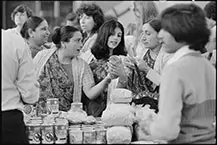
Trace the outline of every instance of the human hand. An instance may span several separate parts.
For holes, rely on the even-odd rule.
[[[137,65],[139,69],[140,70],[146,72],[147,74],[150,69],[151,69],[148,65],[143,59],[139,58],[138,60],[137,58]]]

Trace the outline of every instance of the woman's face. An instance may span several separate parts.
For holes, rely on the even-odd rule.
[[[123,35],[123,33],[120,28],[116,27],[113,34],[111,34],[108,38],[108,40],[107,44],[110,49],[114,49],[120,44],[122,35]]]
[[[79,20],[82,31],[85,32],[90,33],[92,30],[95,24],[95,23],[92,16],[88,16],[84,13],[80,16],[80,20]]]
[[[24,23],[28,18],[27,14],[26,13],[26,12],[21,13],[23,12],[17,12],[14,16],[14,21],[17,27],[18,26],[22,26]]]
[[[40,46],[47,42],[48,40],[48,38],[50,34],[48,27],[49,28],[48,24],[46,20],[45,20],[43,21],[39,24],[39,25],[35,30],[34,32],[33,30],[33,36],[32,38],[36,45]]]
[[[75,32],[72,38],[70,38],[69,42],[62,42],[63,44],[61,45],[64,45],[64,51],[65,55],[70,56],[68,57],[73,57],[78,56],[82,47],[82,41],[81,43],[82,37],[82,36],[81,32],[77,31],[78,32]]]
[[[174,53],[180,48],[185,45],[182,43],[178,43],[172,35],[167,31],[163,29],[162,28],[158,34],[158,38],[159,38],[162,45],[162,46],[167,53]]]
[[[150,49],[154,49],[155,48],[159,45],[160,45],[158,37],[157,38],[158,33],[153,29],[149,23],[147,23],[143,25],[142,30],[141,41],[144,45],[146,47]]]

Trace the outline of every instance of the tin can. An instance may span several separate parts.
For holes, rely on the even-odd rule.
[[[41,126],[42,140],[42,144],[54,144],[54,133],[53,124],[49,123],[43,123]]]
[[[55,122],[54,129],[55,143],[56,144],[66,144],[67,142],[67,133],[68,125],[64,122],[57,122],[56,124]]]
[[[75,127],[71,126],[69,129],[69,143],[72,144],[82,144],[83,136],[82,131],[80,127]]]
[[[96,144],[106,144],[106,129],[103,127],[97,127],[95,128],[96,136]]]
[[[47,107],[49,111],[51,111],[52,114],[58,114],[59,112],[59,102],[58,98],[48,98],[47,101]]]
[[[29,124],[26,124],[28,137],[28,140],[30,144],[40,144],[41,142],[41,131],[40,124],[31,123],[27,123]]]
[[[83,130],[83,144],[95,144],[96,140],[96,133],[93,127],[85,127],[81,130]]]

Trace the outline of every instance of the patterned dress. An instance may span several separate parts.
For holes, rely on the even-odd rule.
[[[157,101],[159,94],[159,88],[154,85],[148,78],[146,78],[147,73],[134,68],[130,68],[129,67],[130,71],[128,75],[128,81],[126,85],[126,89],[128,89],[132,91],[135,96],[133,100],[135,104],[142,104],[144,105],[149,104],[153,109],[157,109]],[[155,60],[151,58],[150,51],[149,49],[144,56],[143,59],[147,64],[149,67],[153,69],[154,68]]]

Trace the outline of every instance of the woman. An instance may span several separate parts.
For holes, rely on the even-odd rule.
[[[152,109],[155,109],[156,113],[158,110],[157,104],[158,96],[159,96],[158,92],[160,81],[160,75],[163,68],[168,59],[172,56],[170,55],[165,53],[159,40],[157,36],[161,28],[161,23],[159,19],[156,18],[144,24],[142,30],[142,34],[141,38],[142,42],[144,45],[146,50],[142,56],[142,58],[136,60],[130,57],[127,57],[131,59],[124,59],[124,65],[126,65],[129,70],[129,73],[125,73],[127,74],[127,78],[124,83],[120,83],[119,82],[118,87],[123,87],[128,89],[132,91],[136,97],[132,100],[136,104],[143,104],[143,106],[147,104],[149,104]],[[111,64],[111,68],[115,70],[120,67],[116,64]],[[115,74],[118,75],[120,74]]]
[[[31,51],[31,54],[33,58],[34,58],[39,51],[46,48],[44,45],[48,40],[49,34],[50,36],[49,28],[48,24],[46,20],[40,17],[34,16],[32,16],[24,23],[20,33],[21,33],[21,35],[26,41]]]
[[[167,141],[172,144],[215,144],[215,128],[213,124],[215,119],[216,103],[216,69],[202,56],[200,52],[209,40],[210,30],[207,28],[205,15],[202,9],[198,6],[194,4],[177,4],[164,10],[161,15],[162,28],[158,35],[161,40],[166,52],[173,53],[173,57],[168,61],[163,71],[161,79],[159,107],[159,111],[153,122],[144,122],[144,127],[153,139],[162,139]]]
[[[25,5],[21,4],[22,5],[19,5],[15,8],[11,14],[11,18],[14,23],[15,23],[16,27],[11,29],[8,29],[8,30],[13,32],[18,35],[21,36],[20,33],[22,27],[24,23],[27,19],[33,15],[33,13],[31,9]]]
[[[115,55],[126,55],[125,47],[124,42],[124,30],[123,25],[119,22],[113,19],[106,22],[100,27],[99,32],[97,38],[98,41],[95,42],[91,49],[91,52],[93,56],[94,57],[89,64],[92,71],[94,75],[94,79],[96,83],[98,83],[102,81],[108,74],[108,67],[107,63],[109,60],[110,56]],[[107,102],[107,89],[105,89],[101,94],[99,98],[96,100],[91,101],[89,106],[96,109],[92,110],[96,112],[91,113],[97,116],[101,116],[102,111],[105,109]],[[99,104],[101,105],[97,105],[97,103]]]
[[[142,26],[149,21],[154,18],[158,16],[159,13],[157,8],[154,2],[152,1],[133,1],[133,12],[135,16],[136,28],[137,28],[134,36],[130,41],[127,37],[125,38],[125,42],[131,41],[131,44],[127,46],[126,44],[126,49],[127,49],[129,54],[132,56],[140,58],[142,56],[140,55],[144,53],[144,47],[142,43],[140,43],[140,38],[142,30]]]
[[[97,37],[97,32],[100,27],[104,22],[104,14],[101,8],[97,5],[93,3],[88,3],[90,4],[83,3],[77,11],[78,19],[81,28],[84,34],[83,46],[81,52],[80,57],[89,63],[90,63],[91,58],[92,60],[90,49],[93,45]]]
[[[34,59],[36,66],[36,70],[38,78],[40,85],[40,92],[39,105],[42,109],[46,109],[45,105],[47,98],[59,98],[59,110],[64,111],[69,111],[72,102],[81,102],[81,98],[82,90],[89,99],[94,99],[98,97],[101,92],[107,87],[111,80],[109,75],[105,76],[105,77],[101,82],[96,85],[94,81],[92,72],[88,64],[84,60],[77,57],[79,55],[82,45],[82,35],[80,31],[76,28],[71,26],[63,26],[65,27],[55,29],[55,30],[52,36],[52,40],[55,45],[50,49],[43,50],[38,53]]]

